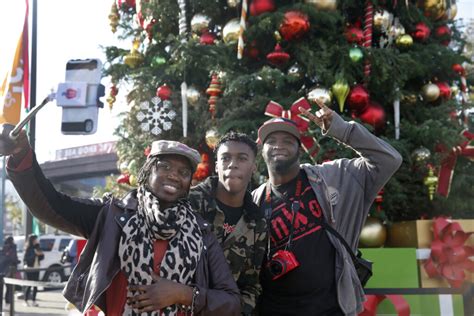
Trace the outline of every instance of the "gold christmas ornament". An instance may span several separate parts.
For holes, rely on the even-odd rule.
[[[446,0],[424,0],[423,3],[423,7],[425,16],[429,17],[434,20],[437,20],[441,18],[446,14],[447,6]]]
[[[124,58],[124,63],[130,67],[130,68],[134,68],[140,64],[143,60],[143,56],[138,50],[140,43],[138,39],[137,39],[133,41],[133,46],[129,54],[127,54]]]
[[[402,104],[411,106],[416,104],[417,100],[417,96],[414,94],[412,94],[402,95],[401,100]]]
[[[387,233],[386,227],[380,219],[372,217],[368,217],[362,229],[360,236],[359,243],[359,247],[382,247],[386,241]]]
[[[204,31],[209,29],[209,25],[211,21],[211,19],[207,16],[203,14],[199,13],[195,14],[191,20],[190,24],[191,26],[191,30],[195,33],[200,34]]]
[[[373,20],[373,25],[376,30],[384,32],[388,30],[392,23],[393,19],[393,15],[386,10],[377,10],[374,15]]]
[[[115,0],[112,5],[110,13],[108,16],[110,22],[109,23],[109,24],[111,27],[112,32],[115,33],[117,29],[119,18],[120,20],[120,15],[119,15],[117,6]]]
[[[227,5],[232,8],[236,8],[239,4],[241,2],[238,0],[227,0]]]
[[[240,23],[238,19],[234,18],[227,22],[223,29],[222,33],[223,41],[228,44],[233,43],[237,43],[239,37],[240,27]]]
[[[187,100],[189,104],[193,106],[197,105],[198,102],[201,96],[200,92],[193,86],[191,86],[187,88],[186,95]]]
[[[333,84],[331,88],[332,92],[336,98],[337,102],[339,105],[340,112],[343,112],[344,108],[344,104],[347,97],[350,91],[350,87],[349,86],[345,80],[341,79],[337,80],[335,84]]]
[[[307,99],[311,102],[316,105],[317,104],[316,100],[323,103],[329,107],[332,100],[332,93],[328,90],[324,88],[316,87],[318,88],[312,88],[307,95]]]
[[[440,94],[440,90],[438,86],[436,84],[428,83],[422,87],[422,96],[425,101],[430,102],[437,100]]]
[[[435,191],[438,183],[438,177],[434,175],[434,172],[432,167],[430,167],[428,171],[428,173],[427,177],[424,178],[424,186],[425,184],[428,188],[428,192],[430,200],[433,200],[434,194]]]
[[[314,5],[318,10],[325,11],[333,11],[337,10],[337,0],[305,0],[305,3]]]
[[[413,44],[413,40],[412,36],[408,34],[403,34],[405,35],[400,36],[396,39],[396,43],[397,47],[402,48],[408,48],[412,46]]]
[[[443,19],[446,19],[450,21],[454,20],[457,14],[457,5],[455,3],[451,3],[451,5],[446,11],[445,16],[444,14]]]
[[[129,179],[129,181],[130,185],[134,187],[137,186],[137,176],[133,175],[135,174],[130,174]]]
[[[431,152],[426,147],[420,146],[412,152],[411,156],[414,161],[418,163],[425,163],[429,160],[431,156]]]
[[[207,144],[209,148],[213,149],[216,147],[217,143],[220,138],[219,132],[214,128],[212,128],[206,132],[205,137],[206,144]]]

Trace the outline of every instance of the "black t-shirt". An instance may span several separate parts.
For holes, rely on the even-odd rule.
[[[224,223],[223,226],[224,239],[231,233],[234,231],[235,227],[239,220],[242,215],[243,210],[243,206],[237,207],[232,207],[227,205],[216,199],[217,205],[220,210],[224,213],[225,217]]]
[[[300,207],[295,216],[293,236],[293,241],[289,249],[295,256],[300,266],[282,276],[276,280],[272,280],[272,276],[269,272],[267,266],[268,259],[264,260],[261,276],[261,282],[263,289],[261,300],[261,315],[342,315],[337,302],[335,275],[335,250],[321,226],[323,214],[320,206],[306,176],[305,171],[301,171],[299,176],[290,182],[276,187],[272,187],[271,203],[272,209],[271,219],[270,252],[270,257],[278,250],[283,250],[288,241],[292,219],[291,205],[295,198],[295,194],[298,178],[301,179]]]

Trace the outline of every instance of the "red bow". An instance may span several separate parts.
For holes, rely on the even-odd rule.
[[[265,111],[265,115],[272,117],[278,117],[290,119],[296,123],[297,127],[301,134],[300,140],[303,148],[310,156],[312,160],[319,152],[319,145],[316,139],[312,136],[308,134],[309,123],[307,118],[300,116],[301,112],[299,110],[299,106],[307,110],[311,110],[311,106],[307,100],[303,97],[302,97],[293,103],[289,110],[284,110],[283,106],[274,101],[270,101],[267,105]]]
[[[467,139],[458,146],[454,147],[446,158],[442,161],[440,171],[438,177],[438,182],[437,193],[443,196],[447,197],[449,194],[452,178],[458,155],[466,156],[471,159],[474,158],[474,147],[472,143],[474,140],[474,133],[472,133],[466,129],[460,134]]]
[[[441,276],[445,278],[452,287],[460,288],[465,278],[465,274],[464,269],[474,273],[474,262],[468,258],[474,255],[474,247],[463,245],[473,232],[465,233],[459,223],[449,221],[445,218],[440,217],[433,220],[433,232],[434,238],[431,245],[431,251],[430,258],[424,263],[424,267],[429,277],[436,277]]]
[[[366,295],[367,300],[364,303],[364,311],[359,314],[359,316],[373,316],[377,315],[377,305],[385,299],[388,299],[394,306],[396,310],[398,316],[410,316],[410,307],[408,303],[402,295]]]

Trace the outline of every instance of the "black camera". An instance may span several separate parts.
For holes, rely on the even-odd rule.
[[[272,257],[270,261],[269,260],[267,264],[267,268],[269,272],[272,277],[272,280],[275,280],[279,278],[298,267],[300,265],[295,256],[291,251],[283,250],[278,250]]]

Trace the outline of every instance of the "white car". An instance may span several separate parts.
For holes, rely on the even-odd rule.
[[[38,236],[40,247],[44,254],[44,259],[40,263],[40,268],[47,268],[50,270],[40,271],[39,279],[42,281],[59,283],[67,280],[71,272],[70,263],[61,264],[61,257],[64,250],[68,245],[71,240],[79,238],[72,235],[64,235],[46,234]],[[23,267],[23,261],[25,240],[25,236],[14,236],[17,247],[18,258],[21,262],[19,268]]]

